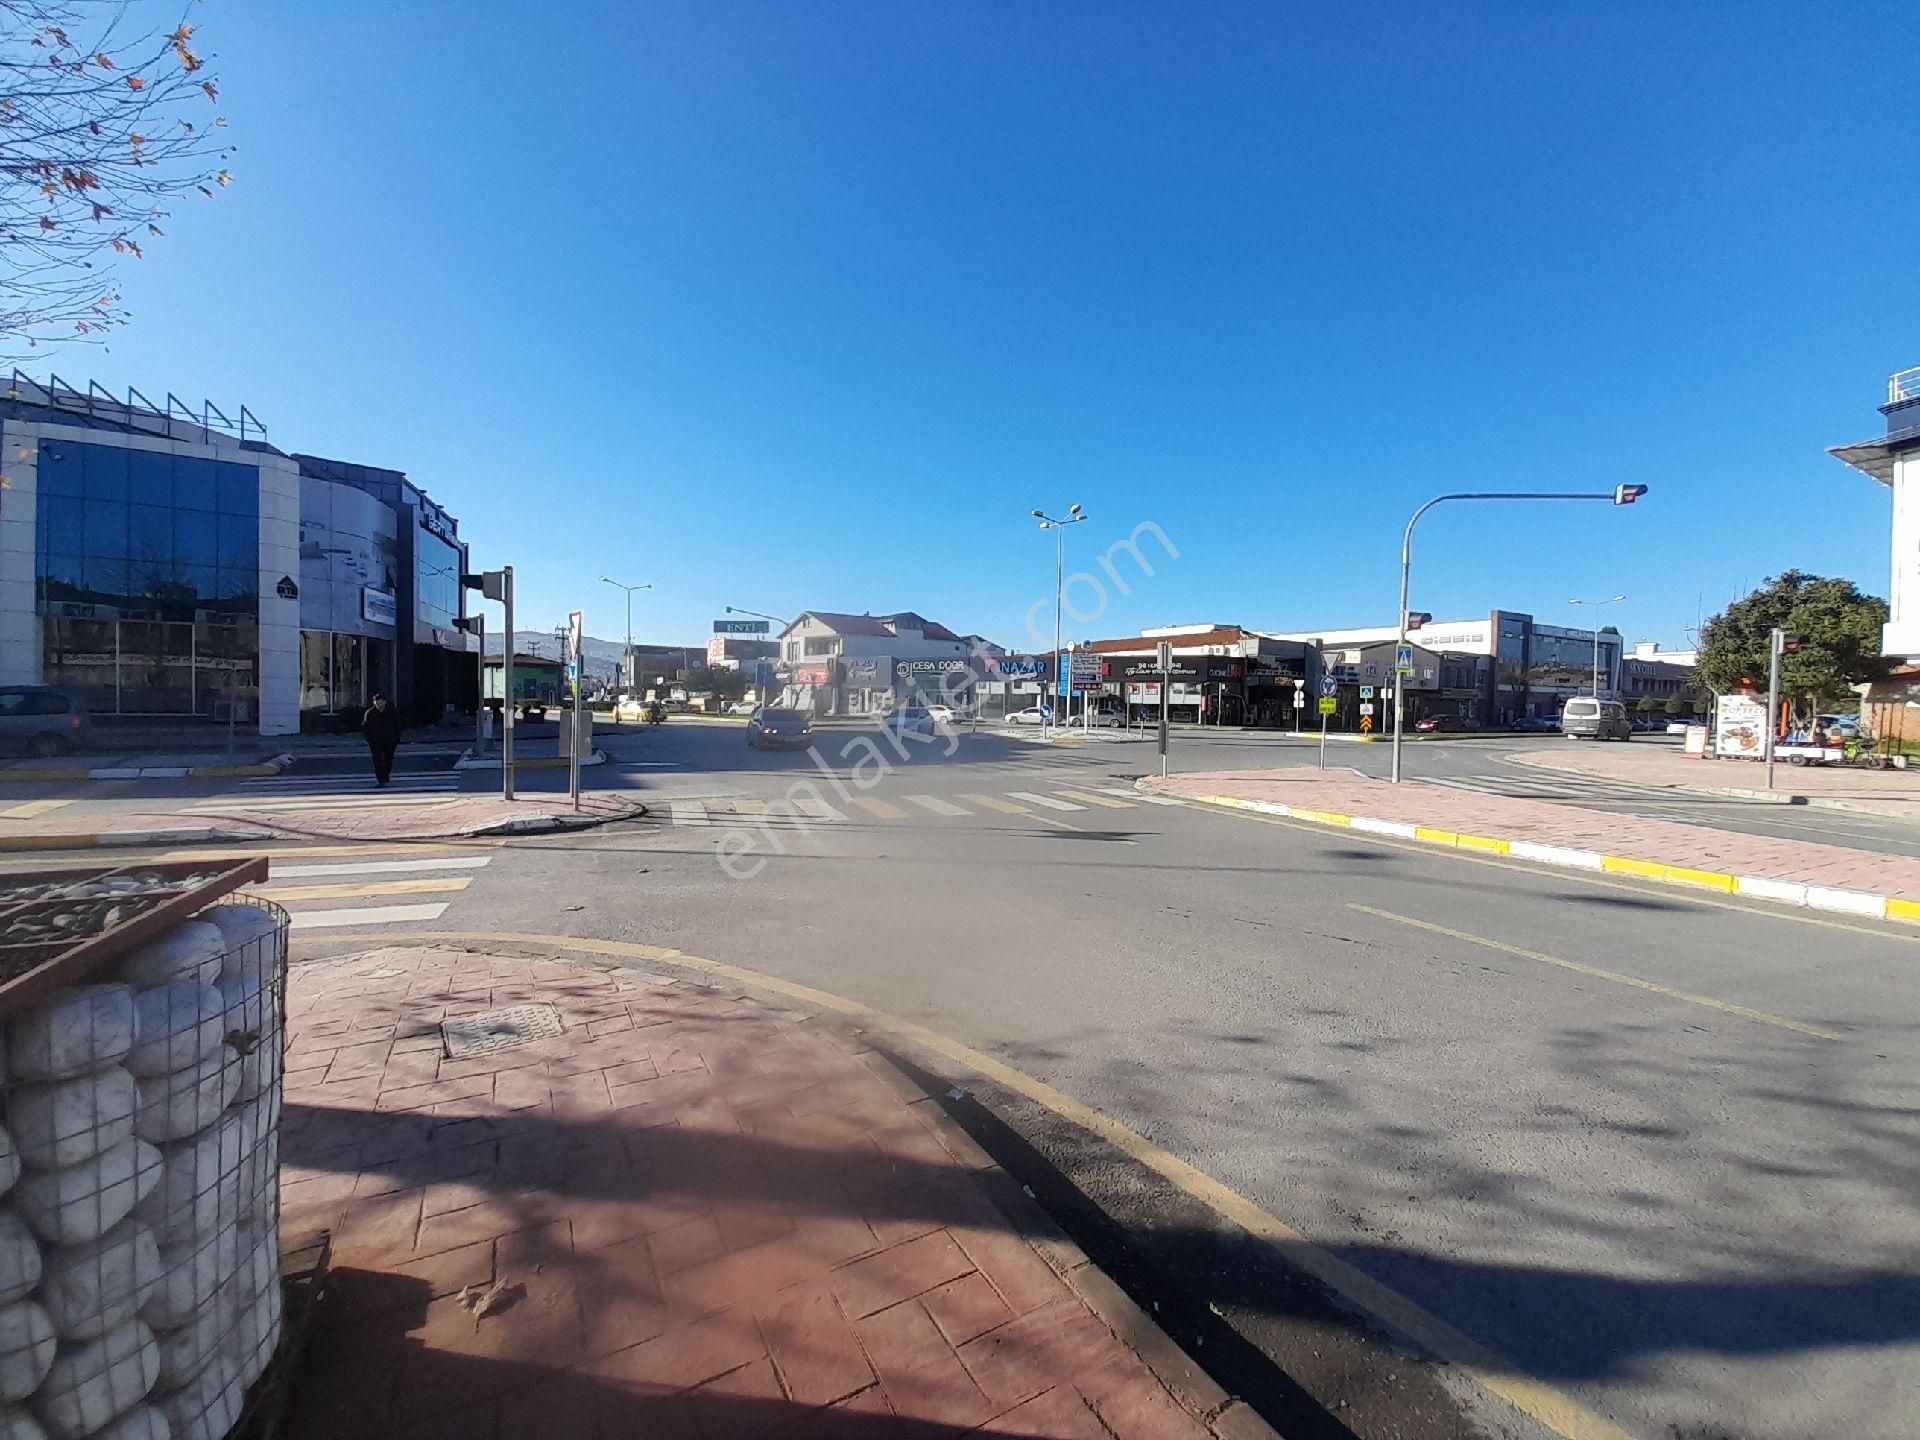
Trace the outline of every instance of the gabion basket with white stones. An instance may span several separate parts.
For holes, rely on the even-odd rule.
[[[0,1440],[221,1440],[239,1424],[249,1389],[270,1361],[279,1339],[278,1135],[282,1086],[287,917],[276,905],[233,897],[210,907],[87,978],[7,1017],[0,1047],[4,1124],[0,1131]]]

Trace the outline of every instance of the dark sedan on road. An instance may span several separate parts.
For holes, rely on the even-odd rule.
[[[746,727],[746,741],[749,747],[759,749],[804,748],[812,742],[813,732],[809,715],[797,710],[762,707],[755,710],[749,718]]]
[[[1476,728],[1461,717],[1450,715],[1436,715],[1422,718],[1414,726],[1415,732],[1436,733],[1463,733],[1470,732]]]
[[[1558,720],[1552,717],[1531,717],[1523,716],[1515,719],[1508,728],[1515,733],[1556,733],[1559,729]]]

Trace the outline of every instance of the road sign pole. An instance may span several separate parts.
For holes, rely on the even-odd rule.
[[[502,600],[504,611],[502,756],[503,799],[510,802],[515,798],[514,743],[515,725],[515,712],[513,688],[515,631],[514,627],[513,566],[503,566]]]
[[[1169,763],[1169,703],[1172,650],[1171,642],[1161,640],[1157,647],[1157,657],[1159,669],[1159,686],[1160,710],[1158,724],[1158,747],[1161,763],[1162,778],[1167,778]]]
[[[1766,787],[1770,791],[1774,786],[1775,744],[1779,701],[1780,668],[1785,636],[1783,628],[1775,627],[1770,631],[1770,653],[1769,680],[1765,737]]]
[[[1329,716],[1329,713],[1323,708],[1320,715],[1321,729],[1319,747],[1318,769],[1324,770]]]

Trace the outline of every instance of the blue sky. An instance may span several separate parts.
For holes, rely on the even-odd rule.
[[[1030,605],[1052,594],[1052,545],[1027,512],[1082,503],[1093,520],[1070,533],[1070,569],[1148,520],[1180,553],[1074,634],[1212,619],[1289,630],[1391,620],[1400,527],[1418,502],[1448,489],[1653,487],[1638,507],[1448,506],[1422,523],[1412,603],[1447,618],[1509,607],[1574,624],[1567,597],[1628,593],[1609,613],[1629,636],[1675,644],[1733,593],[1791,565],[1887,587],[1888,493],[1824,455],[1824,446],[1878,434],[1887,373],[1920,363],[1920,196],[1911,184],[1920,11],[1907,4],[1353,6],[887,3],[258,5],[212,0],[196,15],[239,149],[230,191],[179,208],[167,239],[124,276],[133,323],[109,349],[61,352],[61,375],[251,407],[280,445],[404,469],[459,516],[480,565],[516,564],[526,626],[584,607],[592,634],[619,635],[624,602],[594,576],[654,581],[635,606],[642,638],[697,641],[727,603],[766,611],[910,609],[1019,644]]]

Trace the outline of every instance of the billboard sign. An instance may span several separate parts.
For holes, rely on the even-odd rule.
[[[1718,757],[1763,759],[1768,720],[1765,702],[1755,696],[1739,694],[1717,696],[1714,752]]]
[[[744,620],[716,619],[713,623],[713,634],[718,635],[766,635],[770,633],[770,622],[763,620]]]

